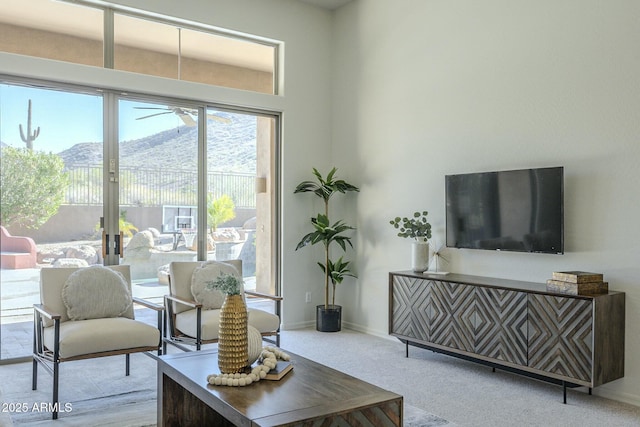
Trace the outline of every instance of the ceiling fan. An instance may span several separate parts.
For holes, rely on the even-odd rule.
[[[197,109],[192,108],[172,107],[134,107],[132,108],[147,110],[161,110],[163,111],[136,118],[136,120],[140,120],[166,114],[175,114],[181,119],[186,126],[192,127],[196,126],[198,113]],[[232,121],[228,118],[213,114],[207,114],[207,118],[222,123],[229,123]]]

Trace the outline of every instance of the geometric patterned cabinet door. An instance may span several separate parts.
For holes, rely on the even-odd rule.
[[[402,276],[394,276],[392,290],[391,290],[393,302],[390,319],[394,319],[391,328],[390,333],[412,338],[423,341],[428,341],[428,325],[429,321],[428,317],[430,298],[430,288],[427,281],[410,277]]]
[[[433,282],[433,290],[430,305],[431,310],[430,321],[430,342],[450,348],[470,352],[474,352],[474,337],[473,333],[475,320],[475,287],[457,283],[439,281]]]
[[[593,352],[593,301],[559,296],[530,294],[528,309],[529,313],[528,366],[545,372],[589,382],[592,380]]]
[[[527,366],[527,293],[502,289],[496,289],[477,287],[476,292],[476,302],[475,353],[498,360]]]

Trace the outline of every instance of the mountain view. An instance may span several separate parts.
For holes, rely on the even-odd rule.
[[[120,167],[145,168],[171,170],[197,170],[197,127],[181,126],[139,139],[124,141],[120,144]],[[256,120],[254,116],[226,113],[230,123],[222,123],[210,120],[207,127],[208,139],[208,158],[209,172],[256,173]],[[58,154],[67,165],[101,165],[103,158],[103,144],[99,142],[80,142]],[[221,117],[226,114],[218,113]]]
[[[180,126],[174,129],[167,130],[144,138],[121,142],[120,147],[121,167],[133,167],[163,169],[197,170],[197,156],[190,153],[197,153],[197,127]],[[228,116],[230,123],[221,123],[209,119],[207,129],[209,143],[207,152],[209,171],[255,173],[256,169],[256,117],[234,114]],[[102,164],[102,143],[81,143],[59,153],[66,164],[79,163]]]

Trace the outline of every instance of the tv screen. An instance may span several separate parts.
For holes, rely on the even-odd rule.
[[[558,167],[450,175],[445,176],[446,194],[446,247],[561,254],[564,252],[563,239],[563,167]]]

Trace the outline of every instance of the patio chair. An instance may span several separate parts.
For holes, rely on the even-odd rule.
[[[157,351],[161,355],[161,335],[163,307],[131,296],[131,283],[129,265],[103,267],[95,266],[80,268],[45,268],[41,269],[40,292],[41,303],[34,305],[34,324],[32,389],[37,390],[38,364],[53,375],[52,418],[58,419],[59,364],[63,362],[124,354],[126,361],[125,374],[130,375],[130,353]],[[153,309],[158,313],[158,325],[154,326],[134,319],[134,303]]]
[[[170,294],[165,296],[165,328],[163,342],[163,352],[166,352],[166,345],[170,344],[184,351],[190,351],[194,345],[196,350],[200,350],[203,344],[217,343],[219,336],[219,310],[224,300],[224,296],[219,290],[206,290],[206,283],[215,279],[221,273],[232,274],[242,277],[242,260],[230,260],[222,262],[213,261],[179,262],[171,262],[169,269],[169,286]],[[248,323],[260,332],[264,340],[279,346],[280,342],[280,311],[281,297],[251,291],[243,290],[244,295],[268,299],[275,302],[275,314],[258,309],[248,308]]]

